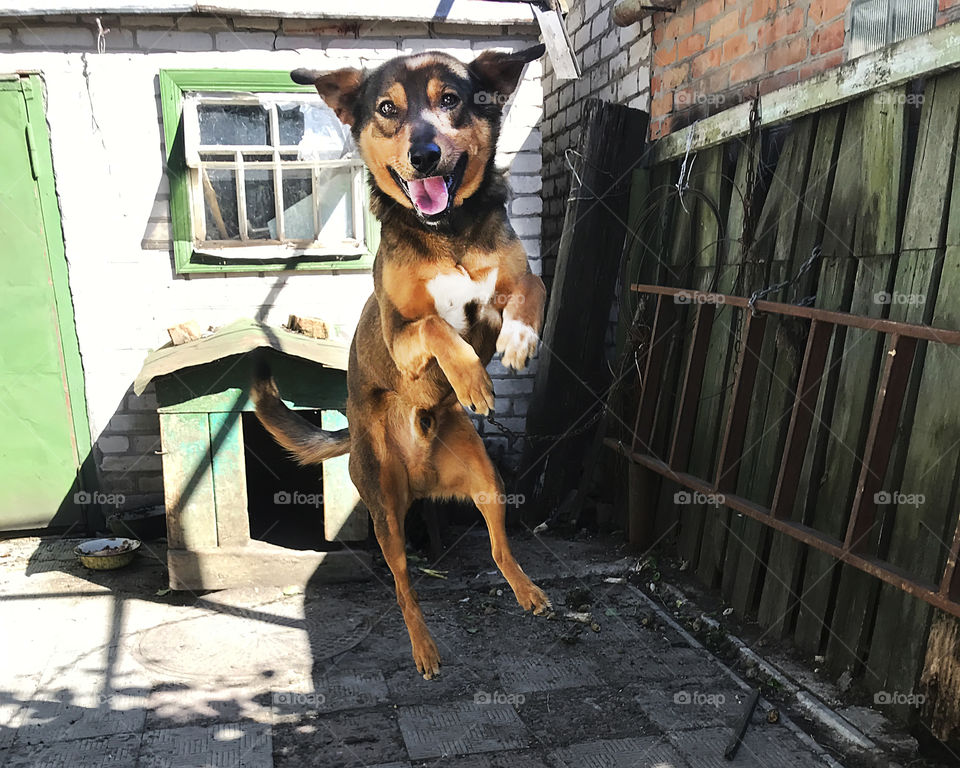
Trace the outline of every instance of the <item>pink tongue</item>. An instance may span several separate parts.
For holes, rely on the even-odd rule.
[[[446,209],[448,201],[448,189],[442,176],[436,176],[423,179],[409,180],[408,187],[412,198],[419,211],[426,215],[433,215],[441,212]]]

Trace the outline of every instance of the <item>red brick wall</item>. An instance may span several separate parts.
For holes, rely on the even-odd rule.
[[[844,61],[849,0],[683,0],[675,14],[654,14],[651,80],[651,138],[658,138],[701,118],[752,98],[759,86],[761,95],[837,66]],[[939,0],[938,25],[960,19],[960,0]]]

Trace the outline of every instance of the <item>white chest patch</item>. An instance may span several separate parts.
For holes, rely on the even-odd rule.
[[[426,287],[433,299],[437,313],[461,334],[467,330],[466,304],[477,302],[481,307],[487,305],[492,299],[496,284],[498,270],[494,267],[482,280],[474,280],[463,269],[453,272],[441,273],[427,282]]]

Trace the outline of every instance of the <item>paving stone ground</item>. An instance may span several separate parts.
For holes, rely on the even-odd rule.
[[[609,542],[573,542],[549,538],[515,537],[515,553],[527,572],[549,592],[559,613],[587,609],[600,629],[559,617],[551,620],[524,614],[489,559],[489,546],[483,530],[446,531],[450,542],[463,538],[439,567],[450,572],[444,581],[415,571],[420,600],[444,662],[441,678],[427,682],[417,675],[387,569],[380,565],[368,582],[311,586],[304,592],[252,588],[203,594],[167,593],[163,551],[152,544],[131,568],[109,573],[86,571],[72,561],[72,541],[0,541],[0,603],[4,665],[0,673],[0,765],[22,768],[272,768],[420,768],[431,765],[458,768],[812,768],[827,765],[813,746],[782,723],[769,724],[761,711],[754,716],[737,759],[729,763],[721,755],[747,694],[706,651],[690,647],[679,632],[650,616],[649,606],[627,585],[603,581],[628,564]]]

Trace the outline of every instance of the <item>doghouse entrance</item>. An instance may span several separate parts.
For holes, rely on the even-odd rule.
[[[250,530],[251,539],[299,550],[331,551],[340,548],[339,543],[326,541],[324,521],[324,487],[321,466],[300,466],[267,432],[253,413],[243,413],[244,454]],[[321,410],[300,410],[299,415],[319,426],[321,422]]]

